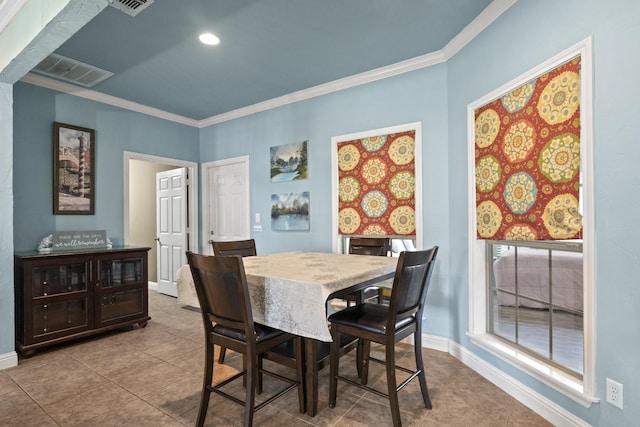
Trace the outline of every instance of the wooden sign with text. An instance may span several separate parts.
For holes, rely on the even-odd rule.
[[[52,249],[54,252],[63,251],[100,248],[107,248],[107,241],[106,230],[90,230],[86,231],[72,231],[52,232]]]

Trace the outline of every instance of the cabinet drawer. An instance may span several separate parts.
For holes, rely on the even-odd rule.
[[[50,335],[69,330],[85,329],[89,328],[89,319],[86,298],[54,302],[50,302],[34,304],[32,309],[33,329],[33,337],[36,339],[46,336],[48,340]]]
[[[144,313],[144,298],[143,293],[146,289],[135,288],[130,290],[115,292],[103,293],[101,297],[100,310],[100,321],[103,322],[128,316]]]

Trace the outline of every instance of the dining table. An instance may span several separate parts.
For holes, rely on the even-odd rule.
[[[303,337],[305,341],[305,373],[307,412],[311,417],[317,413],[318,373],[317,367],[318,347],[312,340],[328,342],[332,340],[327,317],[327,301],[343,294],[360,291],[371,285],[380,283],[393,277],[397,264],[397,258],[317,252],[286,252],[243,258],[252,307],[254,321],[275,328]]]
[[[360,291],[375,284],[390,287],[397,265],[397,258],[388,257],[317,252],[285,252],[243,258],[254,321],[305,338],[305,373],[307,412],[311,417],[317,413],[318,391],[318,344],[314,341],[329,342],[333,341],[327,319],[327,301],[348,293]],[[180,293],[180,281],[191,274],[178,271],[178,288]]]

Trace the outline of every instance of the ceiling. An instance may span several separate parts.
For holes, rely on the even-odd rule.
[[[334,81],[442,50],[490,4],[491,0],[156,0],[134,17],[112,7],[106,8],[58,49],[56,53],[109,71],[115,74],[94,86],[91,90],[199,121]],[[198,41],[198,35],[206,30],[215,33],[222,41],[216,46],[207,46]]]

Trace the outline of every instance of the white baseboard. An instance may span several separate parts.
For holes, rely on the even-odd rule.
[[[422,334],[422,347],[449,353],[449,339],[440,336],[432,335]]]
[[[150,290],[157,291],[158,289],[158,287],[157,282],[153,282],[149,281],[148,284],[148,289]]]
[[[0,354],[0,370],[3,370],[8,368],[13,367],[18,365],[18,358],[17,354],[14,350],[13,352],[6,353],[4,354]]]
[[[447,352],[458,359],[467,366],[485,378],[536,413],[554,425],[561,427],[589,427],[588,423],[537,392],[521,383],[454,341],[438,336],[423,334],[422,339],[424,348]]]

